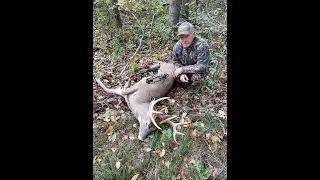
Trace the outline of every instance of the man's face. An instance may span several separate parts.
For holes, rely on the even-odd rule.
[[[184,48],[188,48],[192,43],[193,40],[195,36],[195,32],[192,32],[194,33],[188,35],[184,34],[179,35],[180,39],[180,41],[182,44]]]

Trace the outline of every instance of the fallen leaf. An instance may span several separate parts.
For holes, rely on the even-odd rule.
[[[169,170],[170,163],[171,162],[167,161],[166,160],[165,165]]]
[[[120,105],[114,105],[115,108],[118,109],[120,108]]]
[[[137,180],[139,175],[140,174],[138,174],[134,175],[131,179],[132,180]]]
[[[187,116],[184,120],[184,122],[190,122],[191,124],[191,119],[188,117]]]
[[[219,113],[219,117],[225,118],[225,114],[223,110],[219,110],[218,113]]]
[[[202,123],[200,124],[203,129],[205,127],[204,123],[200,122]]]
[[[211,135],[210,133],[206,133],[206,139],[209,140]]]
[[[104,98],[103,96],[98,96],[97,99],[100,100]]]
[[[128,136],[126,135],[125,134],[122,138],[122,142],[128,139]]]
[[[174,104],[175,102],[175,100],[173,99],[168,99],[168,100],[170,104]]]
[[[106,132],[107,132],[107,135],[110,136],[112,135],[114,131],[113,126],[109,126]]]
[[[161,153],[159,153],[159,156],[160,158],[164,156],[165,154],[165,149],[162,149]]]
[[[97,157],[96,155],[93,159],[93,164],[97,163],[96,162]]]
[[[149,152],[152,150],[151,148],[147,147],[143,149],[144,151]]]
[[[186,117],[184,120],[184,122],[187,122],[191,123],[192,122],[190,118]],[[189,125],[190,124],[187,124],[183,125],[183,127],[188,127]]]
[[[186,117],[187,113],[185,112],[184,111],[181,117],[183,119]]]
[[[171,145],[171,147],[174,149],[172,150],[177,150],[178,148],[178,144],[173,142]]]
[[[213,179],[215,179],[222,171],[222,170],[218,168],[214,168],[214,170],[212,174]]]
[[[114,142],[116,138],[117,133],[114,133],[111,138],[112,142]]]
[[[197,133],[197,130],[195,128],[190,134],[192,137],[196,137]]]
[[[187,157],[184,157],[183,161],[184,160],[185,163],[187,161]]]
[[[133,127],[136,128],[137,128],[137,124],[133,124]]]
[[[129,133],[129,137],[131,140],[135,139],[135,135],[133,133]]]
[[[162,142],[162,146],[165,146],[165,144],[166,143]]]
[[[195,164],[195,160],[193,158],[190,162],[190,164]]]
[[[97,120],[101,119],[102,121],[104,118],[104,114],[102,114],[98,116],[97,119]]]
[[[95,162],[101,162],[102,160],[96,156],[93,158],[93,165],[97,163]]]
[[[119,169],[120,168],[120,164],[121,164],[118,160],[116,163],[116,168]]]
[[[114,153],[117,149],[113,147],[112,149],[111,147],[111,151]]]
[[[134,167],[130,165],[129,166],[128,170],[130,171],[134,170]]]
[[[116,121],[121,118],[119,117],[121,116],[116,116],[112,115],[111,117],[111,121],[115,122]]]
[[[212,142],[214,143],[220,140],[218,136],[214,135],[213,137],[212,135]]]
[[[108,118],[104,118],[103,121],[109,122],[111,120]]]

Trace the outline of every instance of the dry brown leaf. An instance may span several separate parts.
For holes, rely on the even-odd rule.
[[[118,109],[120,108],[120,105],[114,105],[115,108]]]
[[[160,158],[164,156],[165,154],[165,149],[161,149],[163,150],[159,153],[159,156]]]
[[[114,131],[113,126],[109,126],[106,132],[107,132],[107,135],[110,136],[112,135]]]
[[[128,135],[124,135],[122,138],[122,142],[123,142],[128,139]]]
[[[215,179],[222,171],[222,170],[218,168],[214,168],[214,170],[212,174],[213,179]]]
[[[135,135],[133,133],[129,133],[129,137],[131,140],[135,139]]]
[[[120,116],[116,116],[112,115],[111,117],[111,121],[116,122],[119,118],[120,120]]]
[[[206,139],[209,140],[211,136],[211,134],[210,133],[206,133]]]
[[[134,167],[130,165],[129,166],[128,170],[130,171],[134,170]]]
[[[173,143],[172,141],[171,146],[173,149],[174,150],[176,150],[178,147],[178,143],[174,142]]]
[[[134,175],[131,179],[132,180],[137,180],[139,175],[140,174],[138,174]]]
[[[189,134],[193,137],[196,137],[197,135],[197,129],[195,129]]]
[[[183,161],[186,162],[187,161],[187,157],[184,157]]]
[[[97,99],[100,100],[104,98],[103,96],[98,96]]]
[[[192,122],[190,118],[186,117],[184,120],[184,122],[187,122],[191,123]],[[190,124],[187,124],[183,125],[183,127],[188,127],[189,125]]]
[[[104,114],[100,114],[102,115],[98,115],[97,120],[103,120],[104,118]]]

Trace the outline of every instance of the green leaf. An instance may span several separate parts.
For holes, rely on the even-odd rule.
[[[212,146],[212,150],[214,153],[217,149],[217,143],[214,143]]]
[[[110,118],[110,112],[106,112],[104,115],[105,118]]]
[[[170,163],[171,162],[167,161],[166,160],[165,165],[169,170]]]

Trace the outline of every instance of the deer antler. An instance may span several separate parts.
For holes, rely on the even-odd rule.
[[[157,124],[154,119],[152,113],[163,114],[162,112],[156,111],[153,110],[153,106],[158,102],[165,99],[169,99],[169,97],[162,97],[164,98],[160,98],[156,100],[154,99],[150,102],[149,109],[149,115],[153,124],[159,129],[161,130],[161,129]]]
[[[177,131],[177,126],[182,125],[184,125],[190,123],[190,122],[175,123],[169,120],[176,118],[178,116],[174,116],[169,118],[168,118],[160,122],[160,124],[165,123],[169,123],[173,128],[173,138],[176,143],[177,143],[175,136],[176,134],[185,135],[184,133],[178,132]]]
[[[176,127],[180,125],[184,125],[190,123],[190,122],[175,123],[169,120],[176,118],[178,116],[174,116],[172,117],[171,117],[161,121],[160,124],[165,123],[169,123],[173,128],[173,137],[175,142],[177,143],[175,136],[176,134],[185,135],[184,133],[178,132],[177,133]],[[164,98],[160,98],[156,100],[155,99],[151,101],[150,105],[149,106],[149,113],[152,123],[159,129],[161,129],[157,124],[154,119],[152,113],[164,114],[162,112],[156,111],[153,110],[153,106],[158,102],[165,99],[169,99],[169,97],[162,97]]]

